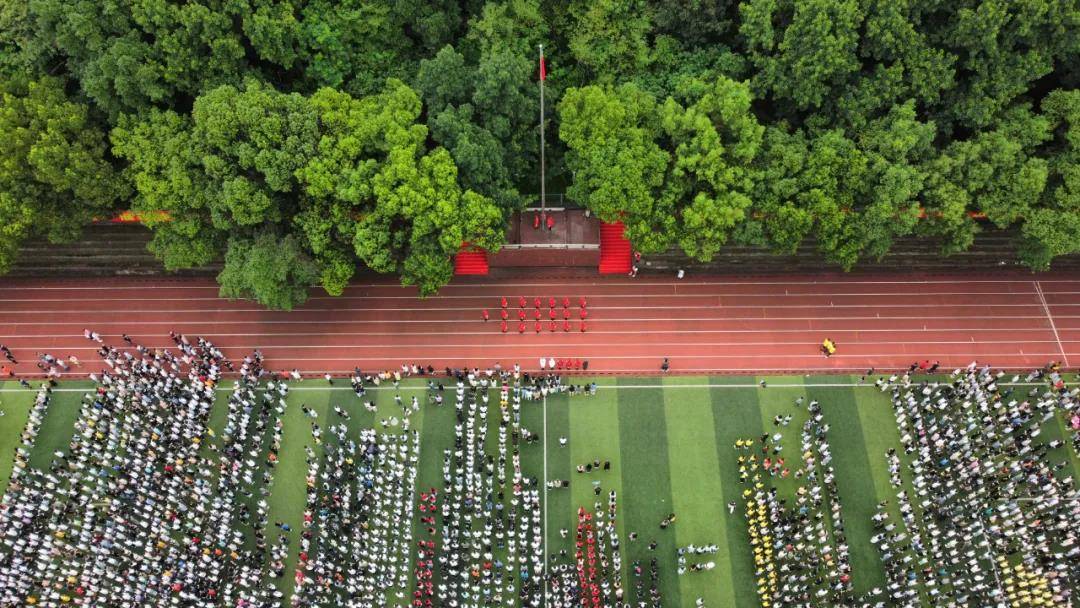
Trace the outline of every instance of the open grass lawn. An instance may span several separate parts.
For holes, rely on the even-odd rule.
[[[544,439],[521,447],[525,475],[571,480],[571,488],[549,490],[546,498],[547,552],[571,552],[577,508],[594,504],[593,482],[599,481],[604,496],[613,488],[619,497],[618,523],[623,541],[624,571],[637,559],[645,563],[653,556],[647,543],[657,540],[664,606],[691,606],[701,596],[709,607],[750,607],[758,605],[743,508],[734,441],[780,431],[784,436],[784,456],[793,463],[799,460],[798,432],[808,414],[794,403],[798,397],[823,403],[851,553],[857,592],[885,583],[876,550],[870,545],[871,516],[878,501],[894,498],[884,456],[887,449],[900,445],[888,396],[871,386],[856,387],[854,376],[730,377],[600,378],[597,396],[549,396],[546,421],[542,402],[525,402],[522,408],[522,424]],[[367,413],[346,385],[331,390],[320,380],[292,384],[280,458],[272,484],[270,521],[290,522],[294,538],[299,534],[304,504],[305,445],[313,445],[309,422],[299,410],[302,403],[318,412],[320,421],[336,422],[332,406],[338,404],[352,412],[350,430],[373,425],[395,410],[392,390],[372,390],[381,408],[378,414]],[[425,405],[412,422],[423,438],[417,489],[442,486],[442,453],[453,444],[454,408]],[[32,458],[33,465],[46,467],[53,451],[66,449],[86,383],[71,382],[56,392]],[[12,454],[34,393],[5,382],[0,400],[6,415],[0,419],[0,485],[7,486]],[[678,576],[675,569],[677,546],[718,544],[715,570]],[[596,459],[612,461],[612,470],[581,474],[574,466]],[[403,382],[402,396],[426,389],[420,379]],[[790,426],[774,427],[775,415],[793,415]],[[678,521],[663,531],[658,522],[674,511]],[[795,479],[777,482],[781,492],[794,491]],[[1051,424],[1046,433],[1061,435],[1062,426]],[[224,415],[215,415],[210,424],[223,426]],[[293,580],[288,575],[280,583],[288,592]],[[1078,472],[1075,451],[1064,447]],[[629,531],[640,534],[636,542],[627,541]],[[738,503],[733,515],[728,512],[727,503]],[[568,446],[560,446],[559,437],[568,438]],[[229,393],[219,392],[219,406]],[[559,530],[570,530],[564,539]]]

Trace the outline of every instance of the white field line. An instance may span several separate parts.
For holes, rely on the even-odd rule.
[[[674,383],[672,384],[609,385],[598,385],[598,391],[618,390],[704,388],[730,389],[763,388],[757,383],[738,383],[726,384],[700,383],[690,384]],[[861,383],[837,383],[768,383],[764,390],[789,388],[793,389],[812,388],[858,388],[880,390],[871,382]],[[337,385],[331,386],[297,386],[290,383],[288,391],[312,391],[354,392],[351,387]],[[365,390],[406,392],[411,391],[428,391],[427,386],[403,386],[396,389],[391,386],[382,386],[376,387],[368,386]],[[1046,386],[1046,383],[1026,382],[998,382],[999,386],[1031,387],[1036,386]],[[95,390],[91,387],[81,388],[66,388],[62,386],[52,389],[52,392],[88,393]],[[0,392],[22,392],[28,390],[20,387],[0,387]],[[230,387],[219,386],[215,388],[215,392],[230,393],[234,390]],[[578,378],[589,380],[595,376],[582,376]],[[432,376],[444,380],[444,376]]]
[[[873,354],[833,354],[831,360],[845,359],[869,359],[876,358],[887,359],[904,358],[912,360],[929,356],[958,358],[983,359],[990,357],[1056,357],[1061,354],[1056,351],[1046,353],[1009,352],[1001,353],[945,353],[937,355],[931,352],[916,354],[893,353]],[[268,358],[273,361],[290,362],[315,361],[326,362],[344,362],[421,360],[425,358],[423,354],[413,356],[409,355],[354,357],[280,357]],[[763,353],[761,354],[700,354],[686,355],[681,358],[692,360],[715,359],[782,359],[821,358],[819,353],[793,354],[779,354]],[[644,355],[620,355],[586,354],[575,351],[570,355],[574,358],[593,361],[620,360],[658,360],[663,357],[654,354]],[[480,359],[492,359],[488,357],[466,356],[439,356],[434,358],[440,361],[476,361]],[[836,368],[827,367],[821,369],[827,372]],[[772,369],[759,366],[755,370]],[[674,371],[684,371],[689,368],[680,368]],[[425,347],[416,347],[422,351]]]
[[[543,536],[542,541],[543,545],[544,565],[545,580],[547,573],[547,537],[549,529],[548,524],[548,441],[549,441],[547,425],[548,420],[547,411],[547,403],[546,394],[543,395],[542,409],[543,421],[542,434],[544,446],[543,453]],[[545,590],[547,586],[545,583]]]

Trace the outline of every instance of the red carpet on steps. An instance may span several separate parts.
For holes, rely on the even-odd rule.
[[[482,250],[474,250],[470,248],[463,247],[455,257],[454,262],[454,271],[455,275],[487,275],[489,272],[489,266],[486,252]]]
[[[599,272],[602,274],[629,273],[631,269],[631,245],[624,235],[624,225],[620,222],[614,223],[601,223],[600,230],[600,253]]]

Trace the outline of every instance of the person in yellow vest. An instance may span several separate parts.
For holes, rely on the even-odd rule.
[[[826,338],[822,343],[821,348],[822,353],[828,358],[835,353],[836,349],[836,345],[830,338]]]

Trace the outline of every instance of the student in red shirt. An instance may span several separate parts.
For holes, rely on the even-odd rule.
[[[587,330],[585,321],[583,319],[580,324],[580,331],[583,333],[587,332],[585,331]]]
[[[541,308],[542,304],[541,298],[537,296],[534,300],[534,307],[537,309]]]
[[[523,296],[519,296],[519,307],[522,308],[526,307],[527,303],[527,299]]]
[[[504,321],[508,319],[508,312],[506,309],[502,309],[501,312],[501,317]]]
[[[555,308],[550,308],[549,311],[549,319],[553,320],[556,319],[557,315],[556,310]]]
[[[505,309],[506,307],[507,309],[508,303],[507,299],[505,296],[501,298],[501,307]]]
[[[535,320],[539,321],[540,320],[542,316],[541,312],[539,308],[536,308],[534,312],[534,316]]]
[[[507,321],[504,318],[501,323],[501,329],[502,333],[506,333],[508,329]]]
[[[587,309],[583,308],[582,307],[579,314],[581,319],[586,319],[588,315],[588,313]]]
[[[571,328],[571,324],[570,324],[569,320],[565,320],[563,326],[564,333],[565,332],[569,332]]]
[[[485,308],[482,312],[482,317],[484,322],[486,322],[489,320],[490,314],[489,316],[489,311]]]
[[[562,304],[564,308],[568,308],[570,306],[570,302],[569,298],[564,296],[563,301],[562,299]]]
[[[540,321],[539,320],[535,322],[535,332],[539,334],[542,330],[542,325]]]
[[[579,306],[582,308],[586,308],[587,304],[586,298],[585,297],[581,297],[579,301]]]
[[[550,231],[553,230],[555,223],[554,218],[550,213],[547,217],[546,222],[547,229]]]
[[[526,325],[524,321],[520,321],[519,324],[518,329],[519,333],[524,333],[525,329],[526,329]]]
[[[555,320],[551,320],[550,323],[550,331],[554,333],[557,329],[557,323]]]
[[[555,308],[557,303],[555,297],[549,297],[549,307],[551,308]]]
[[[523,322],[526,318],[526,314],[524,310],[522,309],[523,310],[519,310],[519,320]]]

